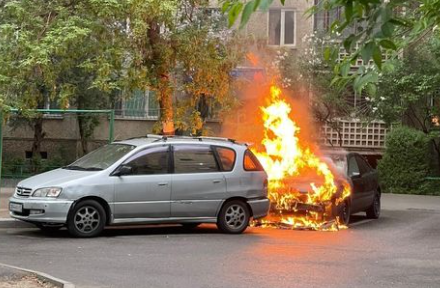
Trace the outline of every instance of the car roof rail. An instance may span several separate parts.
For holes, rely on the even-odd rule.
[[[196,139],[200,139],[198,140],[201,141],[204,139],[209,140],[226,141],[234,143],[236,143],[236,140],[234,139],[223,137],[219,137],[203,136],[197,136],[192,138]]]
[[[139,136],[131,137],[123,140],[121,141],[130,140],[137,139],[148,138],[157,139],[161,140],[163,136],[161,135],[152,134],[148,134],[144,136]]]
[[[159,139],[166,141],[168,139],[179,139],[198,140],[200,141],[207,140],[222,141],[234,143],[236,143],[238,142],[234,139],[223,137],[200,136],[190,136],[172,135],[153,135],[151,136],[156,136],[154,138],[160,137]],[[149,136],[150,136],[150,135],[146,135]]]
[[[166,141],[170,138],[171,139],[179,139],[196,140],[200,141],[207,140],[222,141],[229,142],[234,144],[238,144],[248,146],[252,146],[253,144],[254,143],[242,142],[238,142],[237,140],[230,138],[223,137],[201,136],[194,136],[172,135],[164,135],[150,134],[146,134],[148,135],[128,138],[124,140],[129,140],[147,138],[155,139],[154,143],[155,142],[162,141]]]

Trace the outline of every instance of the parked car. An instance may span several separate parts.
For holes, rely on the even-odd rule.
[[[351,186],[352,192],[350,198],[346,200],[340,208],[340,217],[345,224],[349,223],[350,215],[360,212],[366,212],[366,217],[373,219],[379,218],[381,206],[381,191],[378,180],[378,174],[360,154],[356,153],[329,152],[327,154],[341,174],[347,179]]]
[[[68,166],[31,177],[18,183],[15,194],[11,197],[9,209],[11,217],[32,223],[44,230],[54,230],[66,226],[71,235],[78,237],[92,237],[101,233],[106,225],[177,223],[189,228],[195,227],[201,223],[216,223],[219,229],[226,233],[242,233],[247,227],[251,218],[257,219],[268,215],[269,201],[267,197],[267,175],[257,159],[245,144],[241,144],[229,139],[200,137],[169,137],[154,135],[144,137],[115,142],[100,148],[86,155]]]
[[[328,166],[335,178],[334,179],[338,189],[331,200],[321,203],[308,204],[306,201],[311,190],[310,182],[319,187],[324,184],[324,179],[318,179],[314,173],[306,174],[286,180],[287,187],[292,191],[296,191],[298,195],[290,201],[286,201],[282,211],[283,214],[306,214],[312,211],[318,214],[323,221],[333,220],[338,215],[340,223],[346,225],[349,223],[351,214],[365,211],[368,218],[377,219],[380,215],[380,207],[381,191],[378,182],[378,176],[376,171],[366,162],[362,156],[356,153],[334,152],[325,153],[321,158]],[[344,187],[344,182],[349,184],[351,188],[351,196],[341,203],[336,200],[342,195]],[[274,206],[271,210],[277,210]],[[273,206],[277,204],[272,203]]]

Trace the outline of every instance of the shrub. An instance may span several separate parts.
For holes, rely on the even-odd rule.
[[[24,159],[11,155],[4,155],[2,165],[2,177],[7,177],[20,176],[24,173],[23,172]]]
[[[379,162],[378,169],[381,184],[383,192],[396,193],[419,194],[425,194],[425,179],[429,173],[429,137],[422,132],[408,127],[398,127],[389,133],[386,140],[386,148],[384,156]]]

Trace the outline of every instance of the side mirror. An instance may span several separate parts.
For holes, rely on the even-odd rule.
[[[124,165],[120,165],[112,174],[112,176],[118,176],[131,175],[133,171],[132,167]]]
[[[360,172],[352,172],[350,176],[352,179],[356,179],[361,177],[361,176]]]

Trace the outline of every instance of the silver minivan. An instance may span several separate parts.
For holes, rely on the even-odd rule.
[[[11,217],[32,223],[47,232],[66,226],[70,234],[77,237],[92,237],[100,234],[106,225],[149,224],[177,223],[191,229],[202,223],[216,223],[219,229],[226,233],[242,233],[247,227],[251,218],[257,219],[267,215],[269,207],[267,174],[247,146],[230,139],[202,137],[170,137],[154,135],[115,142],[97,149],[65,167],[31,177],[20,182],[10,200],[9,208]]]

